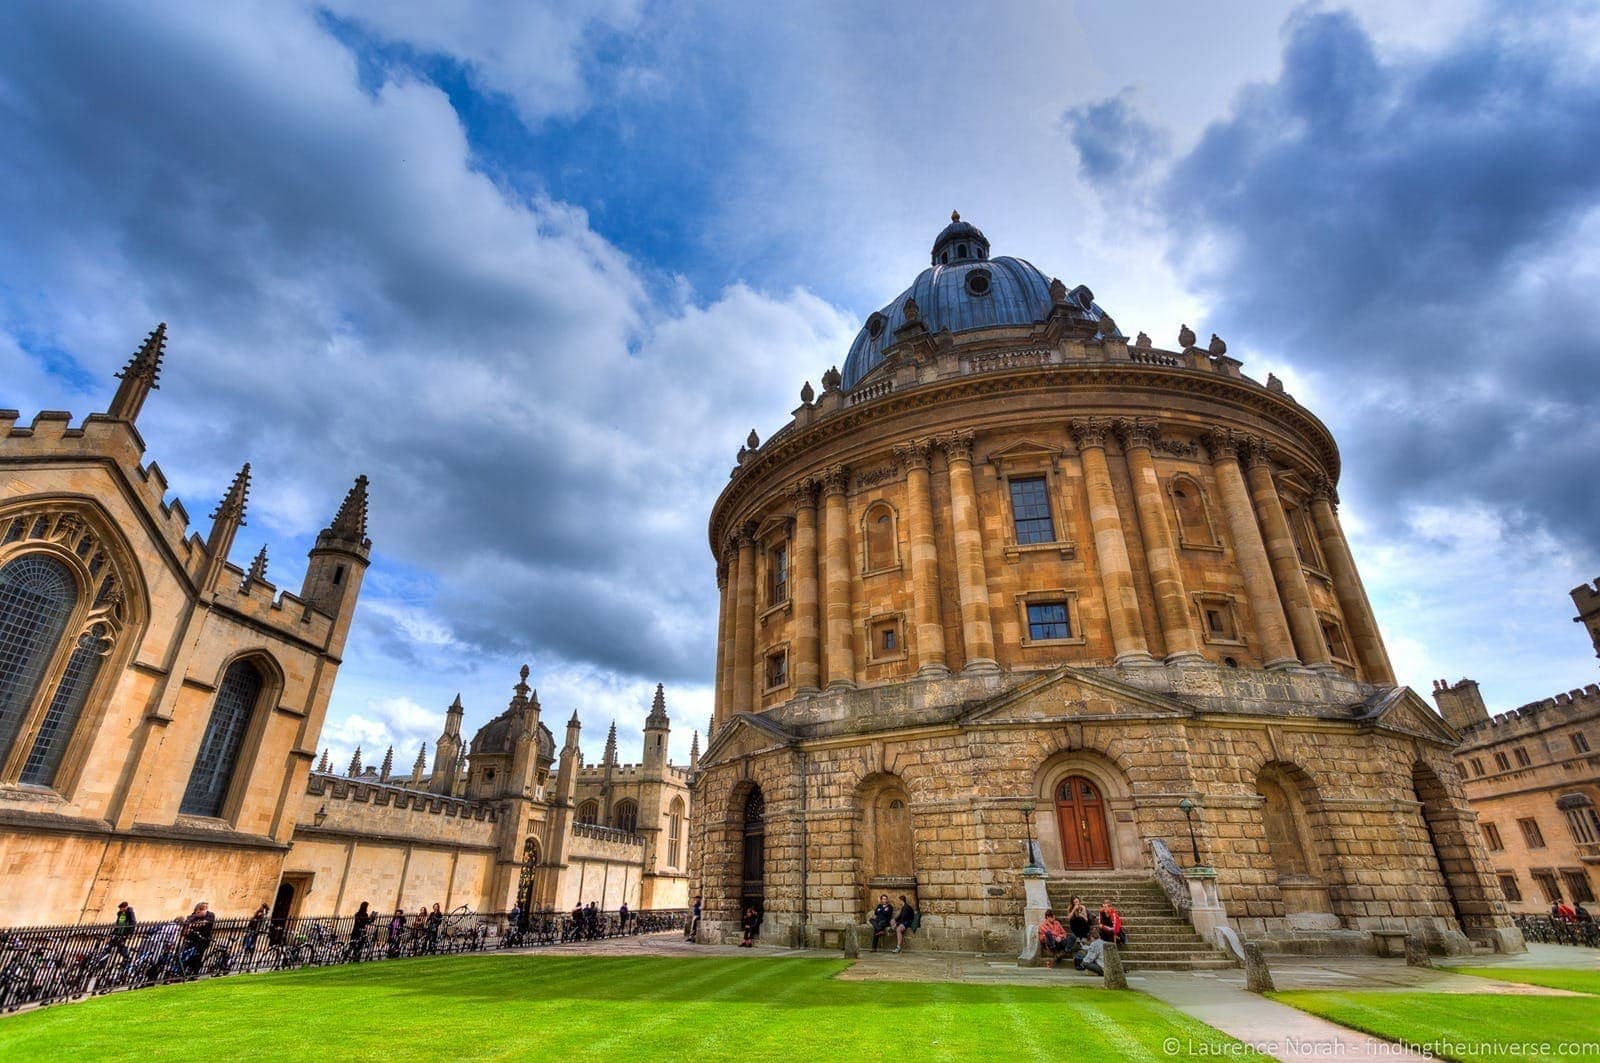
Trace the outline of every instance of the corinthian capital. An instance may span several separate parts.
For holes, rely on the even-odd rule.
[[[756,546],[756,533],[758,526],[755,521],[747,521],[739,526],[735,534],[735,539],[738,549]]]
[[[1270,470],[1272,466],[1273,448],[1262,438],[1255,436],[1248,436],[1243,441],[1243,454],[1248,468],[1264,467]]]
[[[1236,458],[1239,454],[1244,441],[1229,429],[1213,426],[1205,431],[1202,438],[1213,461]]]
[[[836,493],[841,494],[845,493],[848,483],[848,467],[842,464],[837,464],[827,468],[820,476],[821,492],[825,497]]]
[[[1313,501],[1326,501],[1336,506],[1339,500],[1336,488],[1331,478],[1324,474],[1319,473],[1312,478],[1311,485],[1311,497]]]
[[[1091,448],[1104,448],[1107,436],[1111,428],[1111,421],[1106,418],[1093,417],[1073,419],[1068,421],[1068,430],[1079,450]]]
[[[936,443],[946,452],[948,460],[971,462],[975,434],[970,430],[963,429],[940,436]]]
[[[788,492],[791,501],[798,508],[815,507],[820,484],[816,477],[805,477],[793,483]]]
[[[924,438],[909,441],[893,448],[893,455],[896,463],[907,469],[926,469],[929,465],[932,448],[932,440]]]
[[[1153,418],[1135,417],[1137,418],[1118,418],[1114,424],[1114,430],[1125,449],[1143,448],[1148,450],[1153,449],[1159,437],[1159,423]]]

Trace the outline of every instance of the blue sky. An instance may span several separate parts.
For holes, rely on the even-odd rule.
[[[613,717],[632,756],[655,682],[666,683],[678,758],[709,713],[716,598],[704,518],[747,431],[778,428],[804,382],[840,360],[862,319],[910,283],[952,207],[984,228],[995,248],[1092,290],[1123,327],[1171,344],[1181,323],[1222,335],[1256,378],[1274,372],[1332,427],[1344,450],[1343,514],[1400,673],[1416,687],[1470,673],[1499,709],[1595,680],[1595,662],[1571,616],[1567,589],[1600,573],[1592,476],[1600,350],[1588,320],[1600,267],[1600,24],[1588,5],[1188,3],[696,5],[625,0],[553,5],[336,0],[320,4],[8,4],[0,31],[0,407],[103,410],[116,369],[158,319],[170,323],[168,369],[140,428],[190,512],[205,513],[241,462],[253,461],[256,487],[237,562],[267,542],[277,583],[297,588],[309,543],[357,472],[371,476],[375,558],[324,738],[342,762],[356,742],[408,764],[459,689],[472,728],[503,708],[523,660],[557,721],[578,709],[593,758]]]

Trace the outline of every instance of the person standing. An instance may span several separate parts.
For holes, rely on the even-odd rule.
[[[180,967],[181,972],[193,976],[198,974],[205,955],[209,948],[214,931],[215,917],[207,902],[199,902],[183,925]]]
[[[430,953],[436,953],[438,949],[438,942],[443,926],[443,914],[440,906],[436,901],[427,917],[426,930],[427,938],[426,951]]]
[[[619,933],[624,934],[628,933],[629,907],[624,900],[619,907]]]
[[[120,955],[124,963],[131,963],[132,957],[127,945],[137,925],[135,913],[128,901],[121,901],[118,905],[112,931],[107,942],[106,952],[114,950]]]
[[[871,951],[878,951],[881,938],[886,935],[894,916],[894,908],[890,903],[887,894],[880,895],[880,900],[869,920],[872,932]]]
[[[347,950],[347,958],[353,962],[359,962],[366,947],[370,927],[375,922],[376,916],[370,911],[369,902],[363,900],[355,914]]]
[[[269,906],[263,902],[258,908],[247,924],[246,933],[241,946],[241,958],[245,959],[253,955],[259,938],[266,929],[269,919]]]
[[[918,915],[916,910],[910,903],[907,895],[901,894],[900,899],[900,906],[894,918],[893,925],[896,938],[896,945],[893,951],[898,954],[903,950],[905,934],[913,929],[917,923]]]
[[[685,931],[685,940],[695,941],[702,914],[703,895],[695,895],[689,919]]]
[[[397,906],[387,926],[388,935],[387,946],[388,955],[392,958],[398,955],[400,945],[406,929],[406,916],[403,908]]]

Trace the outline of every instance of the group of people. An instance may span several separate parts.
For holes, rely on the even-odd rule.
[[[893,928],[896,944],[892,951],[897,954],[903,951],[905,933],[916,930],[920,924],[920,914],[904,894],[900,895],[898,908],[890,903],[888,895],[883,893],[869,920],[872,933],[871,951],[879,951],[880,943]]]
[[[604,928],[602,920],[602,912],[594,900],[586,906],[580,903],[575,906],[571,914],[571,922],[569,932],[573,940],[598,940],[604,936]],[[619,909],[620,926],[625,930],[628,917],[628,908],[624,902]]]
[[[207,902],[197,903],[189,914],[156,925],[145,934],[137,958],[129,947],[139,926],[135,912],[129,902],[123,900],[118,905],[111,932],[99,954],[100,959],[107,959],[114,953],[124,962],[155,974],[158,970],[170,977],[189,977],[198,974],[212,942],[216,919]]]
[[[1058,959],[1070,959],[1075,969],[1103,976],[1103,957],[1106,944],[1124,945],[1127,939],[1123,920],[1110,900],[1104,901],[1097,912],[1091,913],[1080,897],[1073,896],[1064,926],[1052,908],[1046,910],[1038,929],[1039,950],[1046,958],[1046,967],[1053,968]]]
[[[1551,907],[1550,916],[1554,921],[1571,924],[1587,924],[1595,922],[1593,915],[1587,911],[1581,901],[1576,902],[1576,906],[1569,906],[1565,902],[1558,900]]]

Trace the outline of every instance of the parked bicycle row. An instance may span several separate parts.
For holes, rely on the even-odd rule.
[[[1558,919],[1542,916],[1523,916],[1515,917],[1515,923],[1527,940],[1540,943],[1565,944],[1600,948],[1600,924],[1592,919],[1583,921]]]
[[[264,906],[250,919],[219,920],[201,903],[188,915],[164,921],[140,923],[125,903],[113,924],[0,929],[0,1010],[9,1011],[25,1006],[203,977],[488,950],[529,947],[683,929],[688,914],[683,910],[603,911],[592,905],[565,912],[512,910],[508,913],[477,913],[462,907],[445,913],[438,905],[409,914],[400,910],[385,916],[364,906],[354,916],[272,919]]]

